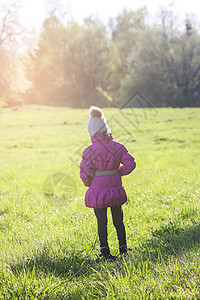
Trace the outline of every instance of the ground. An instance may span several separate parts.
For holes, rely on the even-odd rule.
[[[199,124],[200,120],[200,109],[196,108],[174,109],[170,108],[148,109],[130,109],[105,108],[104,114],[116,140],[125,144],[129,151],[135,156],[137,167],[134,172],[122,179],[129,199],[124,206],[124,218],[129,246],[132,250],[127,259],[112,263],[103,262],[99,257],[99,247],[94,212],[84,206],[84,195],[86,190],[79,177],[79,167],[82,151],[91,143],[87,130],[88,111],[83,109],[53,108],[49,107],[29,106],[16,109],[1,109],[0,114],[0,167],[1,171],[0,178],[0,299],[182,299],[199,299],[200,291],[200,184],[199,180],[200,166],[199,154],[200,144]],[[109,241],[112,253],[118,255],[117,239],[109,211]]]

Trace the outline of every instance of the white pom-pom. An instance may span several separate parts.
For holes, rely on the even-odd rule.
[[[104,117],[103,111],[98,107],[94,106],[91,106],[89,112],[90,117],[95,117],[99,118],[99,119]]]

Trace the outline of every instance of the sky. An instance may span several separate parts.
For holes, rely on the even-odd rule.
[[[92,14],[99,17],[106,25],[109,17],[116,17],[120,11],[122,11],[124,7],[136,10],[141,7],[145,6],[152,17],[156,18],[156,14],[160,8],[167,7],[175,12],[175,14],[178,14],[180,18],[184,19],[187,14],[195,14],[200,24],[200,1],[194,0],[187,1],[181,0],[170,1],[164,0],[112,0],[102,0],[98,1],[94,0],[60,0],[59,2],[62,4],[63,8],[69,15],[69,17],[82,24],[84,18],[85,18]],[[46,9],[45,0],[21,0],[23,7],[21,14],[21,22],[27,27],[32,28],[30,27],[40,28],[45,17]],[[55,3],[57,0],[48,0]]]

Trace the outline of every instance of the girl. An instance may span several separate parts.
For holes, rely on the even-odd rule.
[[[113,223],[116,229],[119,242],[119,246],[120,254],[124,256],[127,252],[127,246],[125,226],[124,227],[122,205],[128,200],[122,182],[121,177],[130,173],[135,169],[136,165],[134,157],[130,154],[128,152],[124,145],[113,140],[113,136],[109,130],[102,110],[98,107],[92,106],[89,113],[90,117],[87,128],[91,137],[92,145],[91,145],[85,149],[82,155],[82,160],[80,164],[80,176],[85,186],[89,187],[85,196],[85,203],[87,207],[93,208],[97,219],[99,240],[100,240],[100,256],[102,256],[106,259],[115,260],[116,256],[111,255],[108,243],[107,224],[107,207],[111,208]]]

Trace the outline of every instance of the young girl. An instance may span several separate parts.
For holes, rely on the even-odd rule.
[[[109,131],[103,112],[100,108],[93,106],[90,109],[90,117],[87,128],[91,138],[92,144],[83,151],[80,167],[80,176],[85,186],[89,187],[85,196],[85,203],[87,207],[94,208],[94,212],[97,218],[99,241],[100,239],[100,255],[109,260],[115,260],[116,256],[111,255],[108,243],[107,224],[107,208],[110,207],[114,226],[115,226],[119,242],[120,255],[125,255],[127,252],[126,232],[123,220],[123,213],[122,206],[127,200],[126,192],[123,186],[121,177],[130,173],[135,169],[136,165],[134,157],[130,154],[128,152],[124,145],[113,140],[113,136]]]

